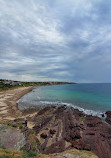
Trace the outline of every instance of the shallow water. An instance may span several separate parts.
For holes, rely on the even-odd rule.
[[[37,107],[37,106],[42,107],[48,104],[49,105],[55,104],[59,106],[59,105],[64,104],[68,106],[71,106],[85,112],[85,113],[94,115],[98,115],[109,110],[111,110],[111,84],[109,83],[103,83],[105,84],[99,83],[101,84],[75,84],[63,85],[45,86],[35,88],[33,91],[27,94],[19,100],[19,108],[21,109],[28,108],[32,106]]]

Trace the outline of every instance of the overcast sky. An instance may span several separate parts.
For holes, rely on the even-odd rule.
[[[53,81],[55,80],[62,81],[85,82],[83,83],[92,82],[111,82],[111,0],[0,0],[0,78],[9,79],[28,81]]]

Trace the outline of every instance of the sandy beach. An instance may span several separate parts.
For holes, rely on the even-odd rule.
[[[1,91],[0,94],[0,122],[8,121],[10,120],[14,120],[14,119],[19,117],[23,117],[22,113],[18,108],[17,102],[22,96],[31,91],[33,90],[31,89],[35,88],[31,86],[29,87],[21,87],[14,89],[5,91]]]

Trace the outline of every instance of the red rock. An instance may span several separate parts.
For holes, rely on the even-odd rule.
[[[44,116],[44,110],[40,112],[38,116],[34,117],[33,119],[36,124],[34,128],[33,128],[36,134],[47,128],[49,129],[49,124],[52,128],[50,131],[47,130],[48,133],[47,138],[43,144],[41,144],[42,150],[43,148],[43,153],[47,153],[47,154],[51,153],[60,152],[66,150],[65,144],[64,142],[66,141],[72,144],[72,147],[82,150],[90,150],[96,154],[101,158],[111,158],[111,125],[106,123],[102,122],[101,118],[100,118],[96,116],[86,115],[79,111],[72,108],[66,108],[66,106],[61,106],[63,107],[55,108],[53,106],[52,110],[50,107],[50,111],[52,111],[52,113],[50,113],[50,117],[46,116]],[[111,112],[107,112],[107,122],[110,123],[111,113]],[[47,147],[48,138],[49,139],[53,140],[51,145]],[[52,127],[56,127],[56,132],[54,132]],[[83,121],[81,124],[80,118],[83,117]],[[55,134],[53,138],[51,138],[52,134]],[[47,111],[48,113],[48,108]]]
[[[89,144],[85,144],[84,146],[84,150],[86,150],[90,151],[91,149],[90,145]]]
[[[84,148],[84,144],[81,139],[76,139],[78,140],[72,141],[72,146],[77,149],[83,150]]]
[[[58,153],[61,152],[65,150],[65,141],[63,140],[59,140],[61,141],[57,141],[47,148],[44,148],[44,149],[43,153],[47,154],[52,153],[50,154],[54,153]]]

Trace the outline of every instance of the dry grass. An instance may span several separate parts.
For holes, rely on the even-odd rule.
[[[19,151],[19,152],[11,150],[3,149],[0,148],[0,158],[3,158],[1,157],[6,158],[23,158],[23,153]]]
[[[64,152],[60,153],[51,154],[49,155],[39,154],[37,158],[60,158],[64,157],[69,158],[98,158],[98,156],[97,156],[91,152],[87,151],[85,151],[81,150],[81,151],[74,149],[70,150],[68,150]]]
[[[43,154],[39,154],[38,156],[31,157],[33,156],[30,157],[29,155],[28,157],[25,155],[24,157],[24,153],[22,151],[18,151],[17,153],[17,151],[2,149],[0,147],[0,158],[3,158],[1,157],[5,158],[60,158],[64,157],[69,158],[98,158],[96,155],[91,152],[87,151],[85,151],[81,150],[81,151],[75,149],[64,151],[66,152],[51,154],[47,155]]]

